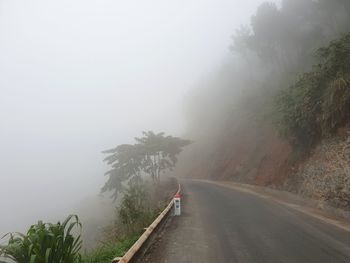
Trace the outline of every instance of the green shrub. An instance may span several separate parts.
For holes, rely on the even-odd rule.
[[[82,262],[81,256],[79,253],[82,243],[80,235],[74,236],[71,232],[76,229],[80,232],[81,230],[81,223],[76,215],[71,215],[62,223],[53,224],[40,221],[36,224],[31,226],[26,235],[19,233],[10,233],[4,237],[9,237],[8,245],[0,245],[0,257],[12,260],[18,263],[78,263]]]
[[[118,240],[114,237],[115,239],[103,245],[92,252],[85,256],[83,262],[86,263],[110,263],[113,258],[123,256],[136,241],[144,231],[144,228],[149,226],[156,217],[159,211],[152,198],[152,186],[143,181],[139,176],[132,178],[129,182],[128,187],[124,187],[124,191],[118,211],[118,218],[116,228],[118,231]]]
[[[84,257],[83,262],[86,263],[109,263],[116,257],[122,257],[131,247],[137,240],[139,237],[139,235],[134,235],[134,236],[126,238],[120,241],[112,242],[111,242],[100,247],[95,250],[86,256]]]
[[[291,86],[287,89],[282,91],[278,97],[276,103],[278,115],[278,120],[277,124],[280,132],[288,138],[294,145],[311,146],[318,140],[333,132],[339,127],[343,125],[349,120],[350,108],[350,34],[349,34],[336,41],[331,42],[329,46],[318,50],[317,54],[321,62],[313,68],[310,72],[305,73]]]
[[[126,235],[132,235],[137,234],[143,231],[143,228],[148,226],[154,219],[157,215],[158,209],[151,200],[151,196],[150,191],[145,183],[140,179],[130,181],[129,186],[125,191],[118,211],[119,215],[119,219],[121,224],[120,228],[124,230]]]

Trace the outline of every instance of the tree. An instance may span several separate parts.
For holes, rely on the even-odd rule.
[[[280,115],[278,124],[280,130],[292,143],[302,146],[311,146],[321,138],[326,136],[335,131],[349,120],[350,112],[350,33],[341,38],[330,43],[327,47],[319,49],[317,53],[319,57],[320,61],[312,70],[301,75],[297,81],[287,89],[282,91],[277,100],[277,108]]]
[[[153,180],[159,181],[160,179],[161,172],[168,169],[170,170],[174,168],[176,164],[177,160],[177,155],[183,150],[181,149],[191,143],[190,141],[181,139],[176,137],[168,136],[164,136],[164,132],[156,134],[151,131],[147,132],[143,132],[143,137],[139,138],[135,138],[141,148],[143,149],[142,154],[142,163],[141,167],[142,171],[150,175]]]
[[[163,132],[157,134],[151,131],[143,132],[143,136],[139,138],[135,138],[136,142],[135,144],[123,144],[109,150],[104,151],[103,153],[110,154],[103,160],[112,167],[106,174],[109,178],[102,189],[102,192],[110,191],[114,191],[113,197],[116,198],[126,182],[136,177],[140,177],[142,175],[149,175],[154,182],[160,182],[160,177],[162,172],[173,169],[175,167],[177,160],[177,155],[180,154],[184,147],[190,144],[191,141],[171,136],[166,136]]]

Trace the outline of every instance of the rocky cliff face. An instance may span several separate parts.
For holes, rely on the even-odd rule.
[[[334,137],[323,140],[312,152],[309,157],[304,163],[300,164],[297,171],[293,172],[285,184],[288,188],[302,195],[327,202],[334,206],[350,210],[350,129],[348,128],[341,131]]]

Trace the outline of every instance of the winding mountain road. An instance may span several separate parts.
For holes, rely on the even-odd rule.
[[[209,183],[197,181],[184,181],[183,186],[184,192],[183,213],[181,217],[174,217],[169,221],[166,229],[143,262],[192,263],[218,262],[231,263],[350,263],[350,232],[307,215],[269,199],[263,198],[247,193]]]

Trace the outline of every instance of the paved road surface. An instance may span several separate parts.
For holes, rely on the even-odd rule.
[[[250,194],[237,191],[224,187],[207,183],[190,181],[183,184],[184,194],[183,216],[170,219],[166,230],[143,262],[192,263],[219,262],[230,263],[277,263],[281,262],[296,263],[350,263],[350,233],[328,224],[323,223],[317,219],[293,210],[270,200],[260,198]]]

